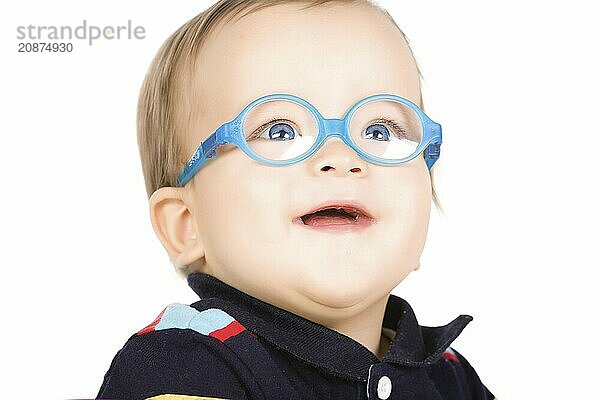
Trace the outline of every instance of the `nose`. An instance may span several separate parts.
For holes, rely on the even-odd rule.
[[[358,154],[338,137],[331,137],[326,140],[318,151],[311,157],[310,164],[310,168],[317,174],[324,172],[341,176],[345,176],[349,172],[360,175],[366,174],[367,168],[367,162],[361,158]]]

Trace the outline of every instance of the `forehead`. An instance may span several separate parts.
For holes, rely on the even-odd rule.
[[[394,93],[419,104],[419,80],[417,68],[407,44],[394,24],[378,11],[366,5],[333,4],[301,10],[300,6],[287,4],[269,7],[253,13],[231,23],[221,25],[205,43],[194,68],[193,86],[199,116],[205,123],[215,126],[233,118],[252,100],[269,93],[291,93],[304,98],[318,108],[325,118],[341,117],[351,105],[372,93]]]

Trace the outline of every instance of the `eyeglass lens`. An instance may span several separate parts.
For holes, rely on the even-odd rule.
[[[252,107],[246,115],[242,124],[244,136],[247,144],[255,153],[269,160],[280,161],[292,159],[305,153],[313,146],[318,135],[318,123],[316,117],[303,105],[289,100],[277,99],[263,102]],[[409,106],[397,101],[386,99],[381,99],[365,103],[355,110],[350,119],[349,124],[350,138],[357,148],[373,156],[391,160],[401,159],[412,155],[418,147],[423,137],[422,125],[418,116]]]

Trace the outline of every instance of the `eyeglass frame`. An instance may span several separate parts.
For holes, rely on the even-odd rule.
[[[218,146],[229,143],[238,147],[250,158],[263,164],[271,166],[285,166],[295,164],[313,155],[325,142],[329,137],[338,137],[358,154],[363,159],[374,164],[393,166],[400,165],[410,161],[425,151],[425,160],[429,171],[439,157],[442,140],[442,129],[440,124],[432,120],[412,101],[397,95],[386,93],[370,95],[357,102],[347,110],[343,118],[324,118],[317,108],[299,96],[285,93],[275,93],[259,97],[244,107],[242,111],[233,120],[223,123],[206,140],[202,141],[177,178],[177,183],[179,187],[185,186],[207,161],[216,157]],[[244,137],[242,123],[251,108],[261,103],[272,100],[287,100],[295,102],[307,108],[313,115],[318,123],[319,131],[314,144],[303,154],[289,160],[273,160],[262,157],[254,152],[248,145]],[[395,161],[371,155],[360,150],[353,142],[350,136],[349,129],[350,120],[356,110],[363,105],[376,100],[393,100],[406,105],[418,115],[422,128],[422,138],[420,144],[411,155]]]

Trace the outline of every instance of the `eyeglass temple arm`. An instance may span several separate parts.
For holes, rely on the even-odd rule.
[[[209,136],[205,141],[201,142],[197,149],[190,159],[187,163],[184,169],[177,179],[177,186],[184,186],[195,173],[197,172],[207,159],[215,158],[218,145],[224,143],[220,140],[220,127],[216,132]]]
[[[430,169],[437,160],[439,157],[441,144],[439,143],[431,143],[426,147],[425,154],[425,159],[428,169]]]
[[[440,149],[442,142],[442,129],[441,125],[432,121],[433,125],[430,128],[434,135],[434,141],[427,146],[425,150],[425,159],[428,169],[430,169],[439,157],[440,153]]]

